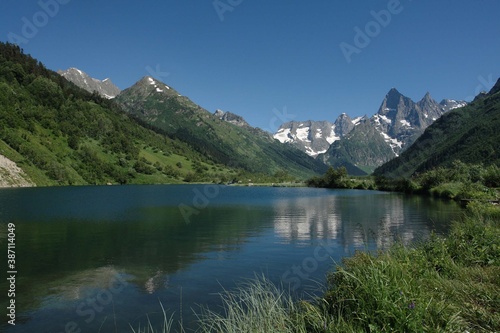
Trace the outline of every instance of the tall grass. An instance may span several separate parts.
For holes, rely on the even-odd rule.
[[[223,309],[222,313],[214,311],[206,308],[199,317],[200,327],[199,331],[204,333],[217,332],[307,332],[302,314],[297,305],[288,294],[278,288],[264,277],[258,277],[234,291],[227,291],[221,294],[221,298],[223,302]]]

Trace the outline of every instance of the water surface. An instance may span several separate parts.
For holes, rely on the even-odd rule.
[[[385,248],[397,240],[410,244],[425,238],[433,231],[444,233],[461,209],[454,204],[423,197],[373,191],[313,189],[305,188],[235,187],[204,185],[173,185],[169,186],[129,186],[8,189],[0,190],[0,243],[6,249],[7,223],[11,222],[16,224],[16,262],[18,270],[16,285],[17,326],[0,326],[7,332],[130,332],[129,323],[136,329],[147,322],[147,314],[155,326],[160,320],[160,302],[177,319],[182,319],[186,326],[195,327],[193,311],[199,309],[199,305],[217,307],[219,303],[218,291],[232,288],[257,274],[266,276],[275,283],[284,285],[298,295],[317,292],[335,263],[359,249]],[[8,288],[3,278],[0,285],[3,294]]]

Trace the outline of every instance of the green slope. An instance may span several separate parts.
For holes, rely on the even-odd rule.
[[[314,159],[290,145],[284,145],[273,139],[270,134],[258,129],[247,126],[238,126],[224,121],[194,103],[163,83],[151,77],[145,77],[131,87],[123,91],[116,99],[123,109],[152,126],[161,130],[173,137],[185,142],[209,159],[222,164],[244,169],[250,172],[272,174],[284,170],[297,177],[307,177],[326,171],[326,166],[320,161]]]
[[[84,91],[54,72],[47,69],[39,62],[30,56],[24,54],[20,48],[11,44],[0,43],[0,154],[15,162],[37,185],[129,183],[173,183],[185,181],[226,181],[237,177],[237,171],[215,163],[180,140],[166,136],[146,128],[120,109],[115,103]]]
[[[478,96],[472,103],[465,107],[451,111],[444,115],[428,128],[419,139],[400,156],[388,162],[375,170],[375,175],[382,175],[388,177],[405,177],[441,166],[446,167],[451,166],[453,161],[458,160],[466,163],[490,165],[495,164],[500,166],[500,151],[499,147],[500,137],[500,79],[489,93]]]
[[[327,164],[336,167],[344,166],[350,175],[366,175],[372,173],[376,166],[381,164],[393,157],[395,153],[385,141],[381,134],[369,122],[369,120],[364,120],[345,137],[342,139],[334,142],[322,157]]]

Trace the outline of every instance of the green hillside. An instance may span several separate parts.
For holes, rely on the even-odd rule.
[[[459,160],[465,163],[474,164],[481,163],[486,166],[495,164],[500,166],[500,151],[499,147],[500,137],[500,79],[489,93],[480,95],[470,104],[466,107],[454,110],[444,115],[428,128],[416,142],[398,157],[388,162],[375,170],[375,174],[393,178],[402,177],[408,177],[416,173],[420,173],[438,167],[450,167],[454,161]]]
[[[384,139],[378,130],[367,120],[362,122],[343,139],[334,142],[323,156],[324,161],[328,164],[334,167],[345,167],[350,175],[364,176],[372,173],[376,165],[380,165],[394,156],[394,152]]]
[[[284,145],[272,138],[270,134],[259,129],[248,126],[237,126],[220,119],[206,110],[192,102],[189,98],[182,96],[172,88],[151,77],[145,77],[133,86],[123,91],[116,99],[122,108],[143,121],[173,137],[188,143],[201,154],[210,159],[222,164],[256,173],[272,174],[284,170],[297,177],[309,177],[317,173],[324,173],[327,168],[323,162],[313,159],[305,153],[290,145]]]
[[[118,108],[115,103],[84,91],[54,72],[45,68],[40,62],[23,52],[20,48],[11,44],[0,43],[0,154],[17,163],[34,183],[40,186],[51,185],[125,183],[174,183],[186,181],[227,181],[238,177],[238,171],[214,162],[182,141],[144,127]]]

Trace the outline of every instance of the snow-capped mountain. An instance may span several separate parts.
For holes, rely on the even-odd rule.
[[[312,121],[310,120],[301,122],[293,121],[282,124],[273,137],[283,143],[291,143],[311,156],[314,157],[326,152],[332,143],[340,139],[352,130],[361,118],[351,119],[347,114],[343,113],[337,119],[334,124],[328,121]]]
[[[88,91],[88,92],[92,92],[96,91],[98,93],[103,97],[110,99],[115,97],[119,94],[121,90],[111,82],[109,78],[104,79],[102,81],[91,77],[84,72],[76,68],[70,68],[64,71],[60,70],[59,69],[58,73],[79,87]]]
[[[361,170],[369,171],[389,160],[397,156],[414,142],[424,131],[431,124],[443,114],[453,109],[465,106],[466,102],[447,99],[437,103],[428,92],[419,102],[415,102],[400,93],[397,89],[393,88],[387,94],[383,100],[376,114],[369,118],[365,116],[353,119],[343,112],[334,123],[327,121],[294,121],[283,124],[278,130],[273,137],[283,143],[290,143],[310,155],[335,166],[344,165],[350,166],[352,172],[356,172],[357,167]]]
[[[463,101],[447,100],[437,103],[428,92],[418,103],[403,95],[393,87],[387,94],[381,104],[377,113],[370,118],[366,118],[361,121],[359,126],[357,126],[340,140],[331,145],[327,152],[319,157],[325,162],[332,165],[342,165],[347,164],[366,171],[370,171],[398,155],[412,144],[424,131],[431,124],[449,110],[465,106],[467,103]]]

